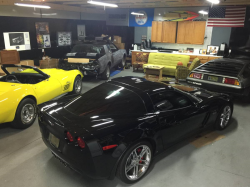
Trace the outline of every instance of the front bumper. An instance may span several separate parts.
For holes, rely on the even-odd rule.
[[[209,90],[215,92],[224,93],[236,96],[248,96],[250,91],[250,87],[246,88],[241,88],[233,86],[224,85],[219,85],[213,84],[213,82],[210,83],[206,81],[190,78],[187,78],[186,82],[193,85]]]

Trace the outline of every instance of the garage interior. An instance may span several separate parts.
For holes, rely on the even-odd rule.
[[[169,53],[188,57],[185,72],[198,57],[199,62],[197,67],[219,59],[233,58],[241,53],[248,57],[247,61],[250,62],[250,0],[220,0],[217,5],[216,1],[200,0],[110,0],[100,0],[101,2],[116,4],[117,8],[104,7],[91,4],[84,0],[35,0],[31,1],[4,0],[0,2],[0,34],[0,51],[10,50],[12,56],[11,61],[18,65],[33,66],[43,69],[64,69],[65,71],[78,70],[83,73],[81,95],[108,81],[103,79],[103,75],[86,73],[80,69],[85,62],[78,59],[83,58],[69,56],[76,45],[80,45],[82,37],[101,38],[109,37],[117,48],[114,53],[121,50],[126,51],[126,64],[122,67],[116,65],[110,69],[108,80],[120,77],[138,77],[147,79],[154,82],[173,83],[190,86],[200,86],[189,83],[186,79],[195,68],[191,70],[182,78],[182,74],[178,74],[178,66],[185,66],[184,62],[175,61],[174,74],[164,71],[156,75],[148,75],[146,64],[160,65],[153,61],[153,55]],[[65,166],[52,155],[50,149],[44,144],[37,117],[33,125],[26,129],[16,129],[11,127],[11,122],[0,124],[0,186],[5,187],[33,186],[40,187],[65,187],[100,187],[142,186],[147,187],[155,186],[218,187],[244,187],[250,185],[250,164],[247,159],[250,155],[249,136],[250,129],[249,125],[250,91],[248,96],[229,94],[232,99],[234,106],[232,117],[226,130],[220,131],[209,128],[203,132],[179,142],[162,152],[155,155],[147,172],[140,181],[130,185],[123,182],[116,177],[112,180],[104,179],[95,179],[81,174]],[[209,19],[221,19],[221,10],[225,13],[227,8],[245,9],[244,20],[235,25],[235,21],[215,23],[209,26]],[[36,23],[48,23],[50,32],[43,35],[50,36],[49,44],[43,37],[43,42],[39,43],[38,34]],[[10,44],[14,41],[10,33],[26,33],[29,32],[29,43]],[[16,3],[49,6],[50,9],[17,6]],[[60,32],[70,37],[70,43],[60,44]],[[145,23],[141,24],[131,12],[142,13]],[[182,15],[186,10],[194,13],[191,21]],[[185,23],[200,22],[199,26],[193,24],[191,31]],[[71,66],[59,65],[66,58]],[[75,67],[69,60],[75,58],[79,61]],[[178,21],[173,21],[175,12],[179,10]],[[226,18],[237,20],[241,18],[243,13],[240,13],[233,18]],[[54,101],[68,95],[67,93],[52,99]],[[213,8],[220,8],[217,13],[211,14]],[[146,57],[146,61],[137,61],[140,56]],[[216,53],[209,51],[210,47],[217,48]],[[87,64],[92,57],[83,56],[84,60],[88,59]],[[3,108],[0,97],[0,116]],[[5,76],[5,72],[1,70],[0,76]],[[0,87],[0,96],[5,90]],[[170,17],[164,15],[169,12]],[[6,37],[7,32],[10,42]]]

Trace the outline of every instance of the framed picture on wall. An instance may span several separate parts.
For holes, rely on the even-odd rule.
[[[77,30],[78,40],[84,40],[84,39],[86,35],[85,25],[77,25]]]
[[[70,46],[72,43],[71,32],[59,32],[57,33],[58,41],[58,46]]]
[[[209,45],[207,47],[207,54],[213,55],[217,55],[219,50],[219,46],[215,46]]]
[[[20,51],[25,50],[29,50],[31,49],[30,40],[29,32],[11,32],[7,33],[3,33],[5,46],[5,49],[10,50],[15,50]]]

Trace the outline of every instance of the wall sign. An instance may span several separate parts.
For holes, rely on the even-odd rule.
[[[72,32],[59,32],[57,33],[58,39],[58,46],[70,46],[72,44],[71,33]]]
[[[50,36],[49,30],[49,26],[48,22],[37,22],[35,23],[37,39],[38,47],[40,49],[46,48],[50,48],[51,47]]]
[[[84,40],[84,39],[86,35],[85,25],[77,25],[77,32],[79,42],[80,40]]]
[[[11,32],[7,33],[3,33],[4,37],[5,49],[10,50],[16,49],[18,51],[26,50],[30,50],[31,49],[30,40],[29,32]]]
[[[154,9],[149,8],[147,9],[130,9],[129,12],[129,26],[132,27],[150,27],[152,26],[152,22],[154,18]],[[131,12],[143,13],[145,15],[132,15]]]

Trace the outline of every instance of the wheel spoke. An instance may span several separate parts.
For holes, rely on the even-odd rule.
[[[135,167],[135,177],[138,177],[138,174],[139,168],[137,164]]]
[[[129,168],[126,168],[126,173],[130,171],[134,166],[135,165],[130,165]]]

